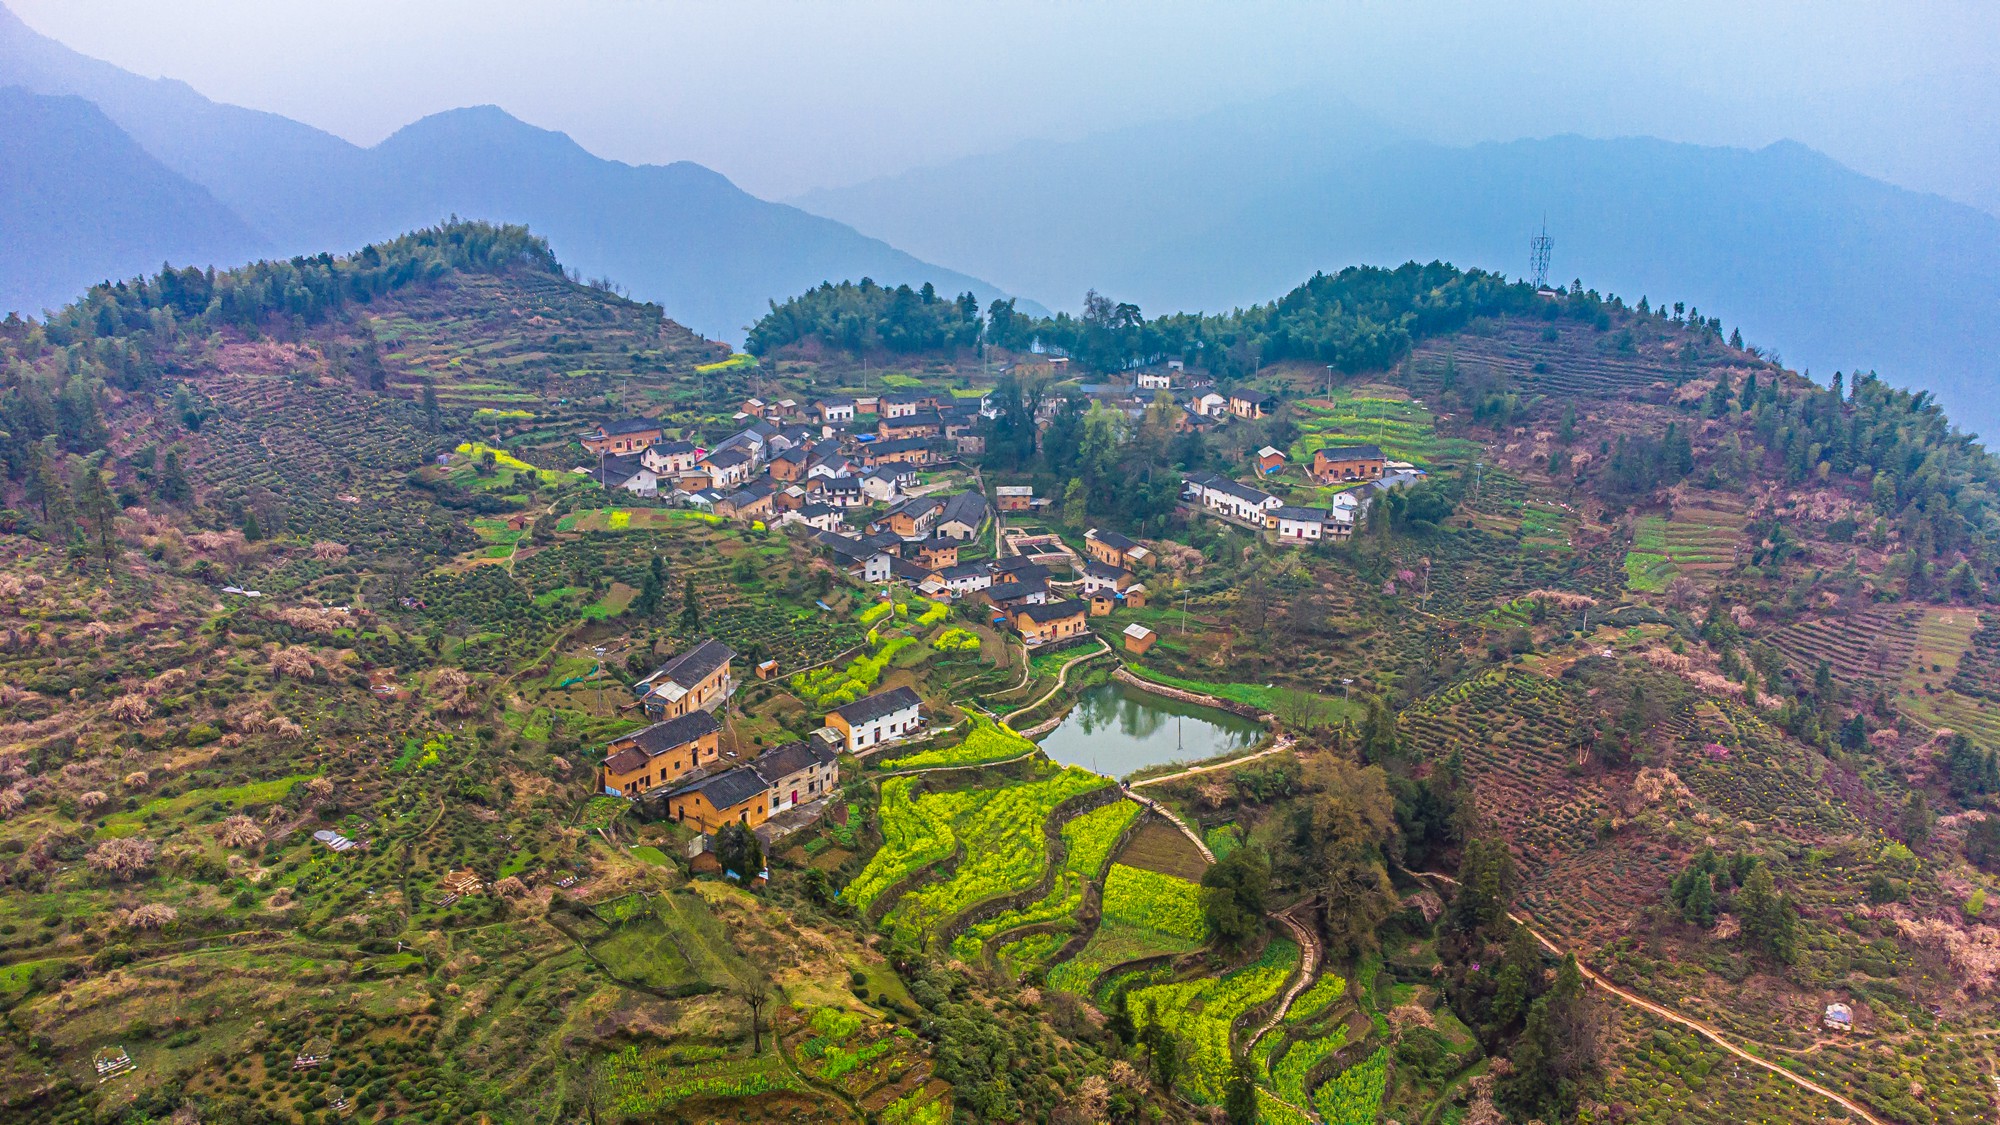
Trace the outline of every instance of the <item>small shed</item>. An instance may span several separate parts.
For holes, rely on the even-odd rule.
[[[113,1045],[99,1049],[93,1056],[94,1067],[101,1081],[126,1073],[133,1069],[134,1064],[128,1052],[121,1046]]]
[[[1144,608],[1147,603],[1148,591],[1143,583],[1136,583],[1123,590],[1123,596],[1127,608],[1134,609]]]
[[[1093,617],[1108,616],[1116,608],[1117,602],[1116,596],[1106,590],[1100,590],[1090,596],[1089,603],[1089,614]]]
[[[321,1036],[313,1036],[302,1045],[295,1057],[293,1065],[293,1070],[315,1069],[324,1063],[331,1055],[332,1047],[331,1041]]]
[[[1142,655],[1152,647],[1157,639],[1157,632],[1143,625],[1134,623],[1127,626],[1121,633],[1125,650],[1136,655]]]
[[[779,668],[779,662],[775,659],[769,659],[756,664],[756,674],[759,679],[771,679],[777,675]]]
[[[1852,1032],[1854,1023],[1852,1007],[1846,1003],[1836,1002],[1825,1006],[1822,1022],[1827,1029],[1843,1032]]]

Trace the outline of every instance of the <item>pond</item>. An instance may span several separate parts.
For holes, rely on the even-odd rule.
[[[1121,777],[1148,766],[1226,756],[1254,746],[1264,735],[1264,728],[1253,720],[1225,712],[1156,695],[1114,680],[1086,689],[1061,724],[1039,742],[1044,751],[1057,762],[1081,766],[1106,775]]]

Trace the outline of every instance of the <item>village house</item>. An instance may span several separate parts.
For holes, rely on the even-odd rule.
[[[1311,471],[1314,478],[1324,484],[1346,481],[1370,481],[1380,479],[1386,466],[1386,459],[1380,448],[1374,445],[1322,448],[1315,451]]]
[[[1286,464],[1287,458],[1283,451],[1268,445],[1257,450],[1256,461],[1260,477],[1273,475],[1282,471]]]
[[[1020,580],[1013,578],[997,578],[980,592],[985,600],[1004,616],[1020,606],[1030,604],[1044,604],[1050,599],[1047,584],[1040,579]]]
[[[737,414],[761,417],[765,415],[768,405],[761,397],[752,397],[745,399]]]
[[[1327,526],[1332,517],[1328,509],[1283,505],[1265,512],[1266,527],[1277,534],[1278,540],[1291,542],[1318,541],[1325,535]]]
[[[883,418],[878,422],[877,431],[879,437],[885,440],[916,438],[935,438],[943,435],[945,425],[942,418],[936,411],[920,410],[909,414]]]
[[[1228,402],[1228,409],[1235,417],[1247,419],[1260,419],[1268,416],[1276,411],[1278,404],[1276,397],[1249,391],[1240,391],[1231,393]]]
[[[1033,508],[1034,494],[1033,486],[999,486],[994,489],[996,509],[1001,512],[1027,512]]]
[[[1184,497],[1212,511],[1263,527],[1265,511],[1282,506],[1279,498],[1213,473],[1198,471],[1184,474]]]
[[[935,569],[953,567],[958,564],[959,541],[935,536],[916,543],[911,557],[921,565]]]
[[[698,710],[714,710],[734,689],[731,664],[736,654],[727,645],[711,638],[672,658],[635,685],[635,692],[641,694],[643,710],[654,719],[674,718]]]
[[[826,725],[838,733],[848,752],[857,753],[913,734],[922,726],[921,699],[910,687],[900,687],[875,694],[835,709],[826,715]]]
[[[907,467],[890,465],[868,470],[859,478],[859,487],[862,494],[869,501],[881,503],[893,503],[907,486],[905,480],[915,481],[915,472]]]
[[[967,491],[950,497],[944,504],[935,527],[935,535],[957,540],[970,540],[976,537],[986,521],[989,509],[984,496],[976,491]]]
[[[878,547],[868,544],[858,537],[824,531],[812,536],[815,542],[828,550],[847,573],[871,585],[878,585],[890,580],[894,557]]]
[[[748,766],[737,767],[708,774],[669,792],[665,798],[668,814],[675,822],[690,825],[703,834],[712,834],[732,820],[753,829],[762,824],[769,816],[769,786],[755,770]]]
[[[993,576],[986,566],[978,561],[945,566],[937,570],[937,575],[944,583],[948,591],[955,596],[960,597],[987,589],[993,584]]]
[[[853,399],[825,399],[814,404],[821,422],[829,425],[854,422],[856,415],[856,409]]]
[[[703,452],[691,442],[676,440],[657,442],[649,446],[641,453],[641,461],[646,467],[662,477],[671,477],[695,469]]]
[[[639,453],[652,444],[661,440],[665,431],[657,420],[633,417],[604,423],[580,436],[579,442],[593,454],[627,455]]]
[[[1134,583],[1135,577],[1131,572],[1095,559],[1085,560],[1082,577],[1082,591],[1087,595],[1103,592],[1115,596]]]
[[[1107,616],[1114,612],[1118,604],[1118,600],[1116,596],[1108,591],[1101,589],[1086,595],[1085,599],[1089,608],[1089,616],[1093,618]]]
[[[714,514],[721,517],[748,521],[761,519],[774,514],[775,507],[774,498],[775,490],[768,480],[759,480],[718,500],[713,507]]]
[[[1122,643],[1126,651],[1134,655],[1144,655],[1157,640],[1157,632],[1143,625],[1134,623],[1127,626],[1121,633]]]
[[[599,791],[612,795],[635,797],[659,786],[672,784],[696,769],[713,764],[718,758],[720,726],[709,711],[696,710],[675,718],[662,721],[609,741],[600,770]]]
[[[926,409],[933,409],[936,401],[931,394],[918,392],[898,392],[879,396],[878,419],[884,421],[911,417]]]
[[[1106,529],[1091,528],[1085,532],[1085,548],[1089,557],[1111,566],[1129,570],[1137,570],[1152,558],[1152,552],[1134,540],[1120,533]]]
[[[818,531],[838,533],[844,526],[844,517],[841,510],[824,504],[807,503],[781,517],[781,523],[799,523]]]
[[[906,583],[916,591],[927,597],[941,597],[948,591],[938,568],[924,565],[915,561],[897,558],[891,561],[891,572],[894,577]]]
[[[768,750],[751,762],[750,766],[766,784],[768,795],[768,814],[773,815],[818,800],[832,792],[838,782],[837,754],[831,747],[816,740],[788,742]]]
[[[729,448],[710,453],[697,464],[706,471],[714,488],[727,491],[740,486],[751,477],[756,467],[756,462],[752,454],[741,448]]]
[[[1136,389],[1143,391],[1171,390],[1173,383],[1173,373],[1169,370],[1156,369],[1139,371],[1135,377]]]
[[[871,468],[884,465],[897,464],[911,466],[924,466],[932,464],[938,459],[936,444],[931,438],[912,437],[882,440],[861,446],[858,452],[863,464]]]
[[[1229,400],[1213,390],[1206,390],[1192,397],[1187,406],[1188,410],[1202,419],[1212,419],[1225,415],[1228,411]]]
[[[809,478],[809,491],[821,502],[836,508],[849,509],[861,506],[864,502],[861,479],[856,476],[825,478]],[[818,488],[811,487],[816,483]]]
[[[624,490],[637,495],[650,496],[657,494],[658,476],[643,465],[641,458],[635,455],[618,456],[602,453],[597,469],[591,476],[607,490]]]
[[[1020,605],[1010,611],[1009,620],[1026,645],[1032,647],[1080,636],[1087,631],[1088,608],[1082,600],[1069,599],[1062,601]]]
[[[797,482],[804,478],[807,470],[808,450],[804,445],[797,445],[776,453],[769,462],[769,474],[772,479],[783,482]]]
[[[871,530],[886,529],[906,541],[926,539],[937,524],[944,510],[944,503],[933,495],[909,499],[892,508],[879,519],[870,524]]]

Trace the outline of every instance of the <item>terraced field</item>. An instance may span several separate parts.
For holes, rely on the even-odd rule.
[[[1294,405],[1294,418],[1302,433],[1287,452],[1293,465],[1310,466],[1314,451],[1322,447],[1363,444],[1379,445],[1389,457],[1428,467],[1435,464],[1464,462],[1477,454],[1476,444],[1459,439],[1437,437],[1432,413],[1405,397],[1363,394],[1344,389],[1336,392],[1331,399],[1317,398]]]
[[[1087,943],[1074,956],[1048,971],[1047,984],[1054,989],[1087,995],[1103,973],[1117,965],[1142,958],[1190,952],[1199,947],[1206,934],[1199,898],[1199,884],[1114,862],[1104,884],[1100,922]]]
[[[1177,1039],[1186,1051],[1185,1070],[1179,1086],[1182,1093],[1200,1103],[1214,1105],[1221,1102],[1234,1057],[1234,1025],[1239,1018],[1275,999],[1299,967],[1299,946],[1285,939],[1273,939],[1258,960],[1220,976],[1147,987],[1127,993],[1126,1003],[1135,1027],[1142,1031],[1156,1022]]]
[[[1719,497],[1705,500],[1705,506],[1675,509],[1671,519],[1650,515],[1635,521],[1633,542],[1624,564],[1628,588],[1641,592],[1661,592],[1675,577],[1686,577],[1698,583],[1711,582],[1734,567],[1747,518],[1739,506]]]
[[[1083,903],[1087,888],[1102,877],[1114,846],[1139,812],[1139,806],[1126,799],[1072,818],[1060,831],[1065,857],[1048,894],[1034,904],[1003,913],[969,927],[953,941],[953,954],[969,963],[979,960],[986,946],[997,939],[1010,948],[1009,961],[1014,972],[1038,966],[1041,958],[1054,953],[1075,927],[1074,916]],[[1008,936],[1030,925],[1044,932],[1043,940],[1023,945],[1030,935]]]
[[[1410,363],[1413,385],[1427,390],[1451,376],[1460,381],[1499,379],[1516,392],[1561,396],[1627,396],[1661,382],[1672,385],[1706,372],[1711,365],[1729,361],[1727,355],[1694,356],[1689,364],[1648,338],[1634,338],[1630,351],[1623,348],[1618,333],[1600,333],[1590,326],[1569,322],[1500,321],[1489,334],[1462,333],[1426,341],[1415,349]],[[1555,340],[1544,338],[1553,329]],[[1642,324],[1634,335],[1646,332]]]
[[[1882,605],[1804,619],[1776,631],[1767,638],[1799,670],[1809,677],[1822,659],[1828,661],[1836,678],[1845,683],[1892,683],[1900,679],[1913,660],[1916,649],[1916,626],[1920,618],[1906,609]]]

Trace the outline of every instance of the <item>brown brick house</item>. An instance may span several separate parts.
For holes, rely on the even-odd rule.
[[[718,759],[720,726],[707,711],[696,710],[676,718],[662,721],[610,741],[600,769],[600,791],[632,797],[676,781],[699,768],[713,764]]]

